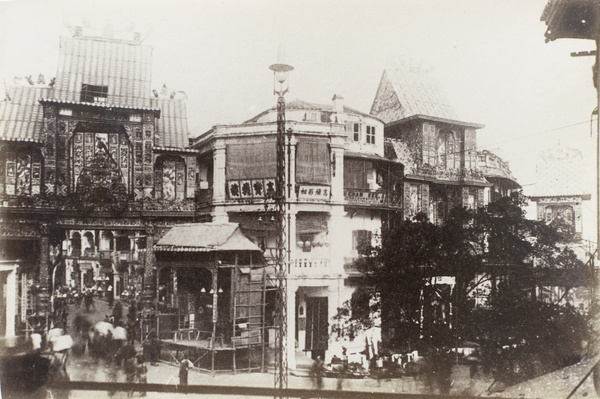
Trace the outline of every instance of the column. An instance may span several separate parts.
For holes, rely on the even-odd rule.
[[[154,239],[154,226],[151,224],[147,224],[145,229],[146,237],[146,252],[144,268],[144,283],[143,290],[141,295],[142,307],[146,309],[153,308],[155,304],[153,303],[158,299],[153,290],[153,281],[152,277],[154,270],[154,255],[153,251]],[[158,278],[157,274],[156,278]]]
[[[15,324],[17,304],[16,302],[17,298],[17,271],[18,265],[14,265],[8,273],[6,284],[6,332],[5,336],[10,337],[15,336]]]
[[[288,150],[286,154],[286,163],[288,171],[289,172],[286,176],[286,187],[289,189],[288,194],[288,200],[294,202],[297,200],[295,177],[296,172],[295,163],[297,139],[293,136],[288,136]]]
[[[332,152],[332,172],[331,195],[331,200],[334,202],[344,202],[344,166],[343,147],[332,146],[331,150]]]
[[[228,222],[228,216],[223,205],[219,206],[219,204],[224,204],[226,197],[226,145],[216,145],[213,154],[213,202],[217,204],[214,209],[213,221],[218,222]]]
[[[287,247],[288,252],[286,260],[287,264],[287,268],[288,274],[293,274],[295,261],[298,257],[296,243],[296,217],[297,213],[296,206],[288,204],[288,209],[286,213],[286,225]]]
[[[295,347],[295,331],[296,327],[295,322],[295,298],[297,287],[295,281],[288,279],[287,284],[287,302],[286,311],[287,327],[286,340],[285,344],[287,349],[287,357],[288,369],[292,370],[296,368]]]
[[[36,312],[40,315],[45,315],[49,310],[49,249],[50,251],[48,224],[44,223],[40,225],[40,231],[41,235],[40,240],[40,257],[38,281],[40,288],[38,292],[38,299]]]
[[[344,257],[344,252],[339,250],[348,247],[348,243],[344,242],[345,216],[343,205],[334,205],[331,210],[328,224],[329,246],[330,265],[329,269],[331,275],[338,275],[343,273]]]

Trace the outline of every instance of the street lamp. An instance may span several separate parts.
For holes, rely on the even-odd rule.
[[[284,95],[288,92],[289,86],[288,78],[289,72],[293,70],[293,66],[283,63],[281,51],[279,57],[279,62],[268,67],[274,72],[274,94],[278,95],[277,106],[277,129],[276,152],[276,180],[274,198],[276,206],[276,227],[277,231],[276,252],[276,274],[278,286],[276,302],[276,321],[275,376],[274,384],[276,388],[283,389],[288,387],[287,342],[286,338],[287,332],[287,280],[285,258],[286,247],[285,232],[286,197],[285,192],[285,104]]]

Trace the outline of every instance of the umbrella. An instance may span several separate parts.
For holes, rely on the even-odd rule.
[[[109,333],[114,334],[115,329],[113,325],[107,322],[101,321],[97,322],[94,326],[94,331],[99,334],[103,336],[107,336]]]
[[[127,339],[127,333],[126,329],[120,326],[119,326],[115,328],[113,334],[113,339],[117,340],[121,340],[126,341]]]

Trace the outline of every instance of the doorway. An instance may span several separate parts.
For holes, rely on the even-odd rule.
[[[310,350],[312,359],[316,359],[319,355],[323,360],[328,346],[328,297],[307,297],[306,322],[306,327],[305,350],[308,351]]]

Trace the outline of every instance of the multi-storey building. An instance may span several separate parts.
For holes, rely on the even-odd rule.
[[[375,243],[390,213],[402,213],[402,164],[384,157],[384,125],[381,120],[343,105],[343,98],[335,94],[331,105],[320,105],[297,100],[286,105],[286,240],[288,272],[287,283],[288,340],[296,343],[296,349],[314,357],[318,355],[329,357],[342,349],[331,340],[332,318],[353,292],[348,278],[353,272],[348,266],[355,259],[366,253],[370,245]],[[205,200],[200,204],[199,213],[216,221],[236,222],[262,248],[267,259],[274,259],[276,247],[276,230],[273,205],[269,197],[274,188],[276,173],[276,109],[272,108],[243,123],[234,125],[217,125],[207,132],[192,140],[192,147],[199,152],[198,164],[200,195]],[[288,352],[290,368],[295,366],[294,349],[290,346]],[[364,338],[359,345],[364,349]]]
[[[454,111],[445,98],[437,81],[421,71],[408,68],[392,68],[384,70],[370,113],[380,118],[385,122],[385,138],[388,145],[390,158],[396,159],[405,165],[404,194],[404,217],[410,218],[421,212],[427,214],[430,220],[436,223],[443,221],[449,210],[456,206],[473,207],[484,206],[489,200],[485,194],[492,185],[486,178],[478,163],[478,155],[476,145],[476,132],[484,125],[459,121]]]
[[[92,36],[77,27],[71,37],[61,37],[56,77],[42,87],[30,86],[8,87],[6,99],[0,103],[0,171],[2,276],[9,284],[3,306],[1,334],[10,335],[22,332],[27,322],[41,324],[47,322],[52,290],[65,286],[105,289],[112,285],[117,296],[126,288],[133,285],[139,292],[144,282],[152,283],[152,256],[145,256],[155,239],[172,224],[193,220],[196,185],[196,152],[189,147],[185,104],[173,93],[151,94],[152,51],[150,47],[142,44],[138,33],[126,38],[105,38]]]
[[[551,223],[555,221],[561,221],[565,223],[580,237],[583,230],[583,201],[590,200],[591,196],[584,181],[586,175],[581,172],[584,168],[581,151],[559,145],[539,154],[537,162],[535,195],[529,197],[536,203],[537,211],[537,219]]]

